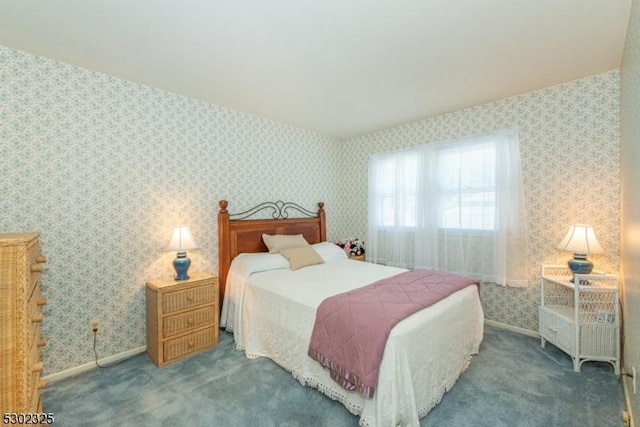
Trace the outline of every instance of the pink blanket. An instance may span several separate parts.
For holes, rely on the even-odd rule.
[[[369,398],[373,397],[377,382],[379,369],[387,339],[392,328],[399,322],[410,315],[443,299],[455,292],[472,284],[479,284],[476,280],[466,277],[445,272],[417,269],[393,276],[363,287],[327,298],[318,306],[314,327],[308,352],[309,356],[329,370],[332,378],[347,390],[356,390]]]

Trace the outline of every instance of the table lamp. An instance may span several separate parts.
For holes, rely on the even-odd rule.
[[[575,274],[590,274],[593,268],[593,263],[587,259],[587,254],[597,254],[604,253],[603,249],[597,241],[593,227],[589,225],[575,224],[570,227],[566,235],[558,246],[558,249],[574,252],[574,258],[568,261],[568,265],[571,271]]]
[[[177,256],[174,260],[173,263],[176,273],[175,280],[185,280],[189,279],[187,272],[190,266],[191,260],[187,256],[186,250],[190,250],[197,249],[198,247],[191,234],[189,227],[184,224],[174,228],[172,239],[166,249],[168,251],[177,251]]]

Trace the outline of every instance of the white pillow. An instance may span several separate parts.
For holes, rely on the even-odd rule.
[[[262,234],[262,238],[270,253],[277,253],[284,249],[306,246],[310,245],[304,238],[302,234],[292,235],[274,235]]]
[[[333,243],[327,242],[326,241],[311,245],[316,251],[322,257],[325,262],[329,262],[348,259],[348,257],[344,250],[337,245]]]
[[[276,254],[271,254],[264,252],[257,253],[242,253],[238,255],[232,260],[231,269],[233,269],[241,276],[245,278],[251,274],[257,272],[279,269],[289,269],[290,267],[288,260],[278,253]]]

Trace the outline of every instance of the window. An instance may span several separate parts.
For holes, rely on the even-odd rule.
[[[415,221],[417,166],[417,156],[413,153],[401,153],[396,156],[380,159],[379,163],[375,165],[377,178],[376,184],[380,193],[381,218],[380,222],[383,227],[395,226],[406,227],[415,227]]]
[[[440,197],[439,204],[441,208],[439,227],[449,229],[463,229],[494,230],[495,223],[495,143],[489,142],[461,147],[441,147],[436,150],[438,171],[437,176]],[[408,151],[389,156],[383,156],[373,160],[377,178],[375,182],[379,192],[381,212],[380,217],[380,224],[385,227],[397,226],[413,228],[416,224],[416,207],[418,171],[418,152]]]
[[[369,165],[368,223],[368,261],[408,268],[419,267],[439,269],[470,275],[485,281],[521,286],[526,283],[526,247],[524,209],[520,171],[519,143],[516,131],[504,130],[489,135],[457,141],[429,144],[402,151],[372,155]]]
[[[479,143],[453,147],[444,147],[437,150],[438,178],[441,212],[440,227],[448,229],[481,230],[495,230],[496,179],[495,167],[496,169],[495,142]]]

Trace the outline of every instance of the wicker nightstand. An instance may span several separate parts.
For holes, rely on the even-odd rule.
[[[204,349],[217,346],[219,337],[219,304],[218,279],[211,274],[203,273],[192,273],[189,279],[177,282],[173,277],[160,278],[148,281],[146,285],[147,317],[147,352],[154,363],[160,367],[178,360],[186,356],[194,354]]]
[[[600,361],[612,363],[617,376],[620,371],[620,341],[619,334],[620,322],[618,284],[618,279],[616,275],[594,272],[590,274],[573,274],[566,265],[543,265],[541,277],[541,304],[539,308],[539,328],[542,348],[548,341],[570,355],[573,360],[574,371],[579,372],[583,361]]]

